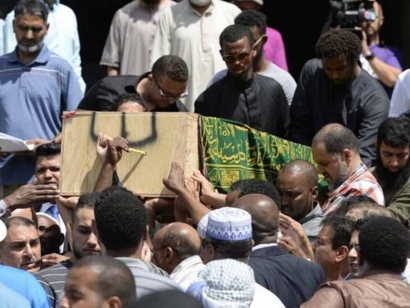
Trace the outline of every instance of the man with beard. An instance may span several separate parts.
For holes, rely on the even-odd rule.
[[[287,99],[289,105],[291,104],[296,87],[296,83],[292,76],[287,71],[271,61],[266,57],[265,52],[266,46],[269,41],[267,33],[267,19],[265,14],[255,10],[245,10],[235,18],[235,24],[242,25],[248,27],[252,32],[255,42],[260,42],[256,46],[256,55],[253,59],[253,68],[255,73],[275,79],[282,87]],[[227,75],[227,70],[224,70],[217,73],[212,79],[208,85],[208,88],[210,86]]]
[[[326,216],[338,209],[342,202],[347,198],[362,195],[368,196],[374,200],[380,205],[384,205],[384,199],[383,192],[377,181],[362,162],[359,153],[359,141],[355,136],[352,131],[340,124],[330,124],[323,127],[314,137],[312,143],[312,152],[313,158],[317,164],[318,173],[323,175],[329,186],[330,191],[326,202],[321,206]]]
[[[366,165],[370,166],[376,156],[376,152],[373,143],[376,138],[378,128],[388,115],[389,101],[386,93],[379,83],[359,66],[358,60],[363,48],[359,38],[351,32],[345,29],[338,29],[329,31],[322,35],[316,46],[316,52],[319,59],[308,60],[302,71],[290,110],[291,116],[290,139],[295,142],[310,145],[314,134],[325,125],[331,123],[339,123],[352,130],[360,142],[360,155]]]
[[[377,139],[378,157],[377,166],[371,171],[383,189],[386,207],[405,225],[409,227],[410,211],[410,159],[410,119],[404,115],[397,118],[389,118],[380,126]]]
[[[115,14],[113,18],[100,63],[100,65],[107,66],[107,72],[108,76],[124,75],[141,75],[150,70],[150,56],[159,16],[163,10],[176,4],[176,3],[170,0],[139,0],[131,2],[118,10]]]
[[[98,193],[88,193],[81,196],[72,214],[72,224],[69,224],[71,231],[70,247],[72,247],[73,255],[71,258],[56,265],[42,270],[36,274],[36,277],[45,290],[50,300],[52,307],[56,307],[63,296],[64,284],[69,270],[75,261],[85,256],[100,254],[100,247],[95,233],[92,228],[92,223],[95,219],[94,212],[94,207],[99,195]]]
[[[50,50],[64,59],[72,66],[77,76],[82,92],[84,93],[86,89],[86,85],[82,77],[82,71],[80,51],[81,48],[76,15],[72,9],[58,0],[41,0],[46,5],[48,14],[47,23],[50,25],[44,41],[45,44]],[[15,34],[13,27],[13,21],[15,18],[15,12],[11,11],[6,17],[3,29],[4,39],[3,37],[4,48],[3,52],[8,53],[13,52],[17,44]],[[2,54],[0,48],[0,56]]]
[[[381,5],[376,1],[373,2],[374,16],[374,20],[364,21],[361,26],[363,35],[362,42],[363,50],[360,59],[363,69],[367,71],[371,76],[379,80],[379,81],[385,89],[389,97],[391,97],[393,89],[395,85],[399,75],[402,71],[402,67],[397,56],[401,56],[401,52],[396,48],[387,47],[380,38],[380,32],[384,22],[384,17]]]
[[[246,124],[255,129],[275,135],[282,138],[286,136],[289,124],[289,110],[286,97],[280,84],[273,79],[258,74],[254,74],[253,67],[253,59],[256,55],[256,50],[257,46],[260,42],[255,42],[252,33],[249,28],[242,25],[230,25],[220,35],[221,54],[228,67],[228,75],[208,88],[195,102],[195,112],[205,116],[217,117],[237,121]],[[264,38],[260,36],[260,41]]]
[[[75,109],[82,97],[82,92],[76,75],[69,63],[49,50],[44,43],[44,39],[48,32],[47,15],[47,10],[43,2],[39,0],[20,0],[15,7],[15,17],[13,24],[17,42],[17,46],[13,52],[0,57],[0,82],[1,86],[0,99],[0,132],[19,138],[37,146],[48,142],[53,139],[58,139],[62,128],[62,120],[61,115],[63,111]],[[20,185],[28,183],[33,175],[35,160],[33,156],[9,155],[0,157],[0,197],[8,195],[14,191]]]
[[[158,19],[158,26],[153,45],[151,63],[153,63],[159,58],[164,55],[176,55],[185,60],[191,73],[191,77],[188,84],[188,96],[184,102],[189,111],[193,112],[195,99],[205,90],[208,83],[214,74],[227,67],[219,55],[218,38],[222,31],[229,25],[234,24],[234,19],[240,12],[239,8],[232,4],[219,0],[185,0],[167,9]]]

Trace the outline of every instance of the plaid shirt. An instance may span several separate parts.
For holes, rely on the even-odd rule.
[[[359,168],[354,171],[345,182],[333,191],[328,194],[328,199],[323,206],[323,211],[326,216],[335,211],[346,198],[364,195],[369,197],[376,201],[379,204],[384,206],[385,203],[383,191],[381,187],[378,183],[374,176],[369,172],[366,166],[362,163]]]

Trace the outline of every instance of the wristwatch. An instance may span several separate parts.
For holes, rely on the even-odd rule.
[[[368,61],[370,61],[374,59],[375,57],[375,55],[372,51],[371,54],[367,56],[365,56],[365,59]]]

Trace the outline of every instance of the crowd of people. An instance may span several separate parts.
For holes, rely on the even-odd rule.
[[[0,140],[0,307],[316,307],[410,307],[410,162],[410,79],[402,68],[400,50],[383,44],[380,33],[384,20],[382,6],[374,0],[367,19],[353,31],[330,24],[317,41],[315,58],[306,63],[297,81],[288,73],[286,54],[281,34],[267,25],[267,18],[261,11],[263,0],[181,0],[136,0],[116,11],[99,64],[107,67],[107,76],[88,88],[82,79],[79,38],[75,13],[57,0],[19,0],[0,27],[3,38],[0,45],[0,114],[0,133],[24,140],[34,150],[14,152],[2,149]],[[120,136],[113,139],[100,135],[95,145],[102,165],[94,190],[79,196],[62,196],[59,189],[62,160],[62,112],[78,110],[120,112],[194,112],[201,115],[236,121],[256,130],[311,147],[314,164],[302,159],[288,161],[278,174],[274,183],[261,179],[242,179],[232,183],[228,194],[219,193],[206,175],[199,171],[189,174],[175,161],[162,185],[175,194],[175,199],[147,198],[138,194],[138,187],[122,187],[116,171],[123,152],[129,152],[128,140]],[[160,219],[166,211],[168,220]]]

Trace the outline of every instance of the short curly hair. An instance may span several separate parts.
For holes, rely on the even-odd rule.
[[[410,249],[410,238],[407,229],[397,220],[393,218],[380,216],[371,219],[360,229],[359,236],[360,255],[365,260],[374,268],[387,270],[399,273],[403,272],[406,266],[407,259]]]
[[[242,25],[250,28],[251,27],[258,27],[260,30],[260,34],[262,35],[266,34],[267,22],[267,18],[265,14],[256,10],[246,10],[242,12],[234,19],[235,24],[240,25]]]
[[[137,92],[133,93],[125,93],[120,95],[114,100],[113,107],[112,111],[117,111],[119,107],[123,104],[127,102],[134,102],[139,104],[144,108],[142,109],[146,110],[147,106],[146,102],[142,96]]]
[[[145,208],[141,200],[128,191],[123,188],[121,189],[111,189],[108,191],[102,192],[95,205],[95,217],[99,238],[107,250],[118,251],[129,249],[135,249],[143,239],[147,225],[147,218]]]
[[[186,63],[183,59],[178,56],[172,55],[166,55],[161,57],[153,64],[152,71],[153,76],[157,81],[162,79],[164,76],[168,76],[171,80],[180,82],[184,82],[188,80],[189,74],[188,68]]]
[[[359,38],[352,32],[346,29],[332,29],[322,35],[316,45],[316,55],[321,58],[333,58],[337,57],[341,55],[346,55],[348,59],[352,60],[354,59],[358,59],[362,51],[362,44]]]
[[[281,199],[279,193],[274,185],[268,181],[260,179],[244,179],[233,183],[231,186],[231,190],[239,190],[238,199],[246,195],[253,194],[261,194],[266,196],[270,198],[275,202],[280,210],[281,204]]]

